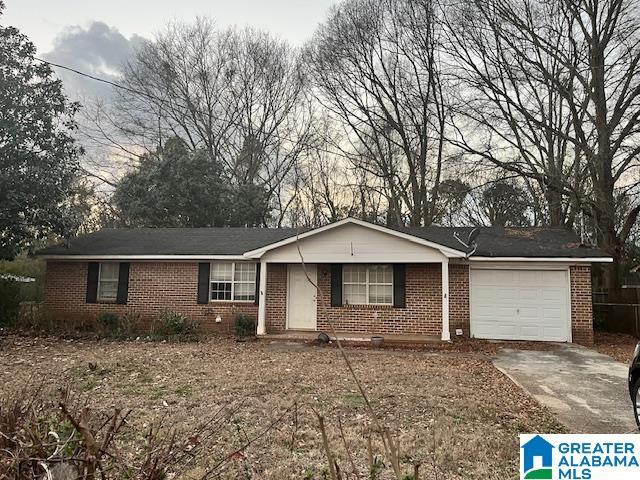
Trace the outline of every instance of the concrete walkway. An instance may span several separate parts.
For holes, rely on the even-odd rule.
[[[518,384],[542,404],[549,408],[564,425],[573,433],[624,433],[637,432],[627,385],[627,366],[607,356],[577,345],[563,344],[556,349],[548,351],[531,351],[504,349],[494,358],[494,365]]]

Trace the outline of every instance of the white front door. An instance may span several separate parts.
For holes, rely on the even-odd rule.
[[[288,264],[288,285],[287,294],[288,298],[287,319],[287,328],[299,330],[316,330],[317,304],[317,296],[316,287],[308,280],[307,276],[317,285],[317,265],[313,264],[305,264],[307,275],[306,275],[301,265],[293,264]]]
[[[570,341],[569,279],[567,270],[484,269],[472,268],[470,292],[471,301],[470,310],[471,335],[476,338],[514,340]]]

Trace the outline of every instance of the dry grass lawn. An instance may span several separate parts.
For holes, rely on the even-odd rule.
[[[69,383],[74,391],[81,393],[95,410],[104,411],[115,405],[133,409],[131,431],[140,431],[157,421],[176,428],[184,435],[225,405],[236,412],[223,433],[202,448],[199,465],[212,464],[234,450],[246,439],[258,435],[294,403],[298,404],[244,452],[225,464],[223,477],[271,479],[298,478],[326,478],[326,459],[313,408],[325,416],[331,444],[343,473],[352,472],[339,434],[338,419],[342,422],[349,448],[361,473],[368,469],[366,441],[371,423],[365,405],[336,348],[316,347],[296,348],[257,342],[237,343],[229,339],[212,338],[195,344],[67,340],[8,336],[0,339],[0,398],[16,394],[26,386],[44,381],[47,395],[56,395],[56,389]],[[376,411],[398,437],[407,472],[412,462],[423,462],[421,478],[505,479],[518,476],[518,433],[564,431],[551,415],[493,367],[485,354],[452,351],[436,353],[388,350],[375,351],[360,349],[350,351],[350,357]],[[380,443],[374,440],[374,450],[382,454]],[[387,467],[379,478],[391,478]]]
[[[608,355],[618,361],[626,364],[631,361],[635,347],[639,340],[630,335],[622,334],[599,332],[595,332],[595,343],[594,348],[601,353]]]

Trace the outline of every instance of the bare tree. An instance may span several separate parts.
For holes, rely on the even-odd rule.
[[[320,102],[344,127],[350,141],[338,146],[358,169],[381,180],[388,202],[389,222],[397,224],[429,225],[434,218],[445,153],[444,130],[447,111],[437,52],[439,33],[435,4],[428,0],[349,0],[335,7],[306,50],[310,76]]]
[[[379,179],[353,166],[339,151],[335,150],[332,146],[340,143],[334,128],[334,122],[325,117],[320,117],[314,122],[316,126],[313,144],[309,146],[296,166],[295,172],[296,176],[295,188],[285,194],[285,201],[290,203],[286,222],[297,227],[316,227],[348,217],[353,217],[376,222],[384,221],[384,214],[382,210],[383,197]]]
[[[458,34],[455,38],[462,45],[455,50],[466,66],[474,71],[474,92],[495,106],[492,116],[476,118],[486,127],[485,119],[509,125],[510,131],[503,135],[489,128],[489,138],[469,151],[541,184],[545,188],[576,199],[583,212],[592,217],[597,241],[615,260],[605,277],[605,285],[614,292],[619,286],[619,266],[625,243],[640,213],[640,204],[637,200],[638,134],[640,123],[640,28],[637,10],[640,6],[636,0],[476,0],[467,3],[459,18],[465,21],[464,27],[470,34]],[[554,152],[553,163],[547,154],[544,163],[522,152],[541,148],[548,153]],[[488,48],[467,54],[466,48],[477,48],[483,37],[490,43]],[[505,147],[514,147],[521,156],[516,159],[500,152]],[[545,138],[544,142],[530,135],[537,127]],[[478,53],[489,55],[488,65],[476,57]],[[535,102],[547,103],[547,108],[535,108]],[[621,216],[620,205],[632,205]],[[517,144],[523,137],[527,143],[523,149]],[[561,158],[571,159],[569,166],[561,162]],[[522,108],[522,99],[533,108]],[[475,34],[483,36],[476,41],[471,38]],[[491,143],[495,135],[501,142]],[[587,178],[583,185],[582,170]]]
[[[567,89],[574,88],[575,78],[554,55],[547,52],[534,42],[516,40],[491,5],[469,2],[447,9],[447,50],[453,63],[449,74],[459,82],[460,101],[457,108],[458,115],[468,120],[458,131],[453,143],[465,151],[529,179],[528,185],[535,197],[542,197],[536,212],[547,224],[572,227],[579,206],[574,199],[582,194],[585,174],[580,155],[576,155],[568,138],[572,131],[572,123],[568,105],[558,91],[556,82],[537,73],[540,64]],[[555,4],[546,1],[531,20],[539,28],[543,28],[544,18],[553,17]],[[575,64],[577,53],[566,38],[554,38],[554,52],[564,51],[569,60]],[[564,185],[567,178],[574,179],[574,184]],[[525,57],[536,59],[533,66]]]
[[[290,174],[310,135],[310,107],[303,93],[303,80],[300,74],[298,54],[283,42],[275,39],[266,33],[250,29],[218,30],[210,19],[199,18],[193,24],[173,23],[152,41],[147,43],[126,66],[123,81],[126,90],[119,90],[118,113],[114,119],[120,131],[148,151],[161,147],[167,138],[180,137],[192,150],[205,149],[212,161],[221,163],[230,182],[241,186],[254,184],[267,189],[271,208],[281,206],[275,198],[278,189],[291,180]]]

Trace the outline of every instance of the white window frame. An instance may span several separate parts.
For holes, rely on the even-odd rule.
[[[100,262],[99,267],[97,289],[97,293],[96,298],[98,302],[109,303],[116,303],[118,298],[119,276],[120,264],[111,262]],[[116,287],[116,292],[115,297],[111,298],[105,298],[101,296],[101,284],[105,282],[115,283]],[[117,265],[116,272],[116,279],[107,279],[106,280],[102,278],[103,272],[103,264]]]
[[[251,262],[217,261],[212,263],[211,261],[209,281],[209,294],[208,292],[209,303],[216,303],[220,302],[233,303],[255,303],[256,278],[255,278],[257,270],[257,263]],[[240,281],[235,280],[235,274],[236,264],[241,264],[255,265],[254,278],[252,282]],[[231,264],[231,280],[222,282],[220,281],[214,281],[212,277],[213,273],[213,266],[217,264]],[[212,284],[215,283],[231,283],[231,299],[212,299],[212,291],[213,293]],[[235,300],[235,284],[248,284],[253,284],[254,299],[242,300]]]
[[[369,305],[392,306],[394,305],[394,290],[393,267],[391,264],[369,264],[361,265],[363,264],[352,265],[349,264],[343,265],[342,274],[343,303],[346,305]],[[366,303],[348,303],[345,298],[344,289],[345,285],[363,285],[359,282],[345,282],[345,267],[349,266],[364,266],[366,269],[366,278],[365,282],[366,288]],[[370,283],[370,267],[374,266],[387,266],[391,269],[392,278],[390,283]],[[391,286],[391,301],[389,302],[374,303],[370,301],[370,286]]]

